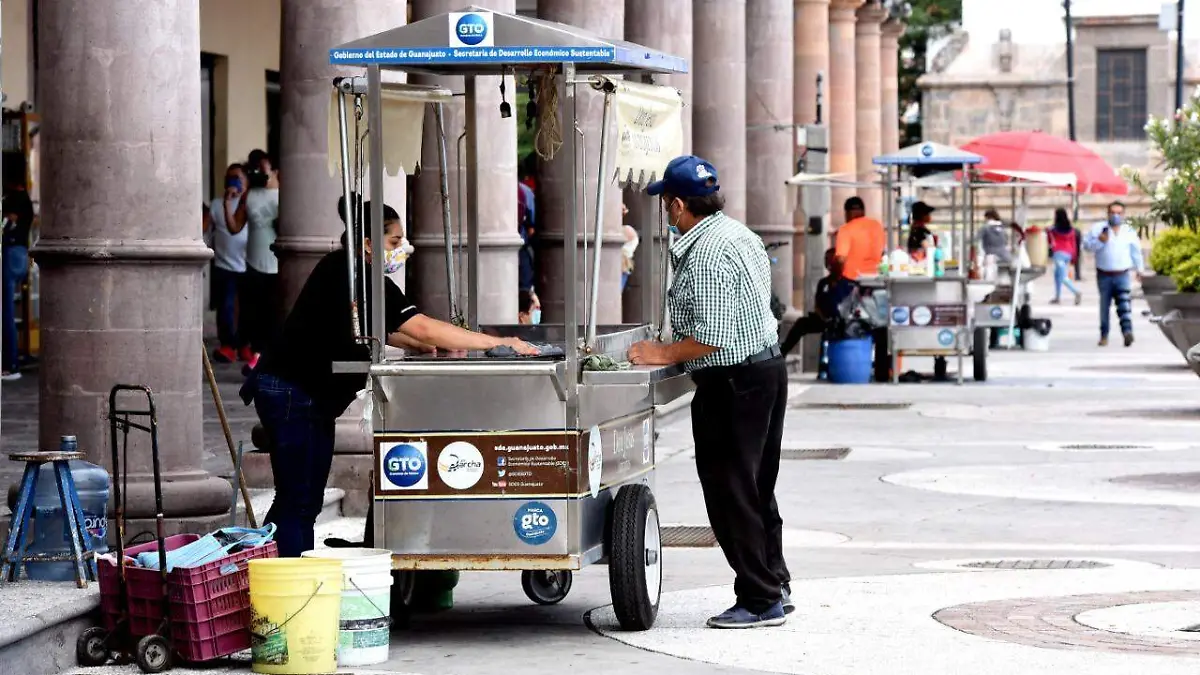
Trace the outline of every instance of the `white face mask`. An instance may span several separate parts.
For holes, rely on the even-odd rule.
[[[415,251],[415,247],[410,244],[407,239],[402,239],[400,246],[385,253],[384,268],[385,274],[390,275],[398,273],[403,269],[406,259]]]

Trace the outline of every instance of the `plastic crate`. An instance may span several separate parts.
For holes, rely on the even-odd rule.
[[[168,576],[168,592],[173,643],[177,654],[186,661],[201,662],[233,654],[251,647],[249,585],[248,564],[250,560],[277,557],[277,546],[273,541],[264,545],[237,553],[199,567],[191,568],[174,568]]]
[[[103,622],[106,630],[112,631],[127,609],[129,617],[129,635],[135,639],[161,632],[162,627],[164,592],[160,571],[126,565],[127,595],[126,607],[122,609],[120,600],[119,573],[116,563],[104,558],[97,562],[98,582],[100,587]],[[192,534],[169,536],[164,542],[166,551],[174,550],[198,540],[200,536]],[[126,557],[134,557],[143,552],[156,551],[158,547],[156,540],[148,543],[125,549]]]

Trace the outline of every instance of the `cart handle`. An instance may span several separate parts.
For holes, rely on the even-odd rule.
[[[565,362],[541,363],[461,363],[447,364],[402,362],[372,365],[368,371],[371,377],[390,376],[480,377],[510,377],[514,376],[535,377],[550,377],[560,401],[567,401],[566,389],[564,382]]]

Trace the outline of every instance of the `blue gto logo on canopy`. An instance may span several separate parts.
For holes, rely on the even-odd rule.
[[[455,33],[458,39],[464,44],[470,46],[477,46],[486,40],[488,33],[488,24],[484,17],[474,13],[470,13],[463,16],[459,19],[455,27]]]

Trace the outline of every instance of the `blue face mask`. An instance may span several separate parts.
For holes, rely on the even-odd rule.
[[[1113,214],[1109,216],[1109,224],[1112,226],[1120,226],[1122,223],[1122,216],[1118,214]]]
[[[542,316],[542,311],[539,307],[530,311],[530,323],[533,325],[540,325]]]
[[[681,233],[678,227],[674,225],[669,225],[668,229],[670,233],[676,236],[680,236]]]

